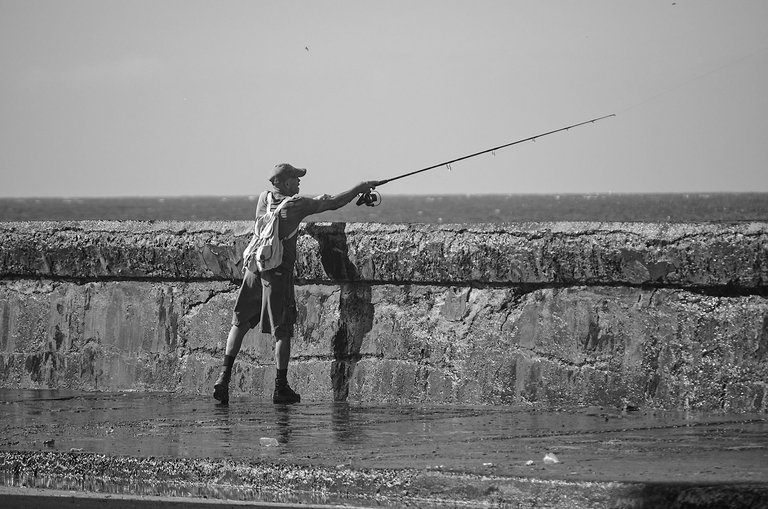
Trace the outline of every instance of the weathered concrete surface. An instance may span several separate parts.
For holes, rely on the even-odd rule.
[[[520,295],[513,289],[458,289],[454,287],[386,285],[351,289],[322,285],[300,286],[301,316],[293,351],[292,383],[310,400],[330,400],[455,403],[628,404],[638,406],[766,411],[768,336],[766,330],[767,302],[759,296],[714,297],[677,290],[646,290],[606,287],[543,289]],[[6,387],[105,390],[177,390],[207,393],[217,372],[237,286],[227,283],[177,283],[109,282],[80,284],[23,280],[0,284],[0,383]],[[246,338],[233,381],[234,392],[268,396],[274,376],[271,337],[253,332]]]
[[[768,224],[752,222],[729,224],[566,223],[523,223],[508,225],[409,225],[312,223],[303,226],[300,241],[302,255],[297,264],[297,277],[312,280],[364,280],[370,282],[474,284],[527,283],[550,284],[671,284],[684,287],[725,286],[750,290],[768,285]],[[103,278],[220,279],[239,279],[242,250],[249,240],[252,222],[121,222],[85,221],[81,222],[54,222],[0,223],[0,276],[39,276],[84,279]]]
[[[460,404],[602,405],[768,412],[768,303],[766,287],[768,225],[763,223],[678,225],[555,223],[483,227],[416,225],[304,225],[301,241],[305,253],[297,263],[299,314],[290,379],[305,401],[424,402]],[[0,223],[0,386],[12,388],[66,388],[92,390],[170,390],[207,394],[217,373],[239,281],[239,251],[248,239],[249,223]],[[252,331],[246,339],[234,373],[232,394],[268,397],[273,385],[272,339]]]
[[[665,411],[623,411],[618,408],[596,407],[539,411],[507,406],[374,405],[339,403],[276,405],[251,398],[237,398],[228,406],[215,405],[205,396],[140,393],[125,394],[0,390],[0,486],[11,487],[16,495],[30,494],[25,488],[41,488],[100,494],[105,499],[122,494],[161,496],[192,502],[208,499],[398,507],[545,507],[594,508],[716,507],[723,508],[765,507],[768,502],[768,424],[764,415]],[[559,463],[546,463],[545,454],[555,454]],[[261,438],[276,440],[275,446],[261,446]],[[0,506],[8,492],[0,487]]]

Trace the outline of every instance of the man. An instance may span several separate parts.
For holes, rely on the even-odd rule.
[[[306,169],[296,168],[284,162],[275,166],[269,179],[273,186],[272,190],[261,194],[257,206],[257,218],[267,212],[268,192],[272,195],[272,211],[284,200],[289,200],[281,209],[278,230],[284,249],[282,262],[277,268],[256,274],[246,270],[234,309],[231,329],[228,336],[223,363],[223,369],[214,385],[214,398],[225,405],[229,399],[229,383],[233,364],[246,333],[261,321],[261,332],[272,334],[275,340],[276,376],[273,403],[300,403],[300,396],[289,387],[287,374],[293,330],[297,315],[294,288],[294,265],[297,255],[296,249],[297,235],[291,235],[307,216],[329,210],[335,210],[349,203],[359,194],[369,191],[379,185],[381,181],[366,181],[335,196],[324,195],[313,198],[299,197],[300,178],[306,174]]]

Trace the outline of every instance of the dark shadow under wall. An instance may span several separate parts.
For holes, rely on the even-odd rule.
[[[309,223],[306,228],[306,232],[318,241],[323,269],[329,277],[340,284],[340,318],[337,330],[333,337],[332,349],[334,357],[331,369],[331,376],[334,395],[334,401],[346,401],[349,394],[349,384],[360,356],[361,347],[364,336],[372,329],[374,313],[371,284],[359,281],[359,271],[349,258],[345,223],[333,223],[329,229],[326,225],[321,231]]]

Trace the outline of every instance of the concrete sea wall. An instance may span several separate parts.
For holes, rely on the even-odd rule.
[[[404,225],[308,223],[301,228],[297,266],[299,314],[289,379],[305,401],[417,402],[463,404],[600,405],[768,412],[768,224],[520,223],[505,225]],[[218,370],[240,280],[240,254],[249,239],[250,222],[0,222],[0,388],[65,388],[102,391],[135,390],[209,393]],[[246,338],[234,372],[231,396],[268,397],[274,384],[272,338],[252,331]]]

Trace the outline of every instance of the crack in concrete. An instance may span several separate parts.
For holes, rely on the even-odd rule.
[[[608,369],[606,361],[590,360],[585,357],[583,361],[579,362],[570,361],[557,356],[549,352],[538,351],[535,347],[529,348],[518,345],[514,345],[514,350],[525,354],[526,352],[532,355],[525,355],[532,361],[537,361],[544,360],[558,364],[558,365],[578,369],[589,368],[602,373],[610,373],[615,371]]]
[[[91,283],[108,282],[132,282],[165,284],[172,283],[213,283],[228,282],[239,286],[242,278],[236,278],[222,277],[218,278],[201,276],[193,277],[169,276],[138,276],[104,275],[83,277],[79,276],[71,276],[48,274],[25,274],[8,273],[0,275],[1,281],[23,281],[48,280],[54,282],[62,282],[83,285]]]
[[[605,282],[599,281],[553,282],[539,283],[535,282],[519,283],[464,281],[449,281],[408,279],[394,281],[384,280],[332,280],[313,278],[301,278],[296,281],[302,285],[322,285],[333,286],[346,283],[369,285],[373,287],[380,286],[404,286],[449,288],[494,289],[498,290],[509,289],[515,290],[516,294],[521,296],[541,290],[554,289],[562,290],[569,289],[596,288],[625,288],[650,291],[663,290],[678,290],[716,297],[740,297],[753,296],[768,297],[768,285],[746,286],[737,286],[732,284],[720,285],[688,285],[676,283],[637,283],[618,281]]]
[[[234,288],[215,289],[211,288],[207,289],[208,295],[205,299],[194,303],[188,303],[185,310],[183,310],[183,317],[189,317],[193,316],[197,314],[199,309],[209,303],[211,300],[220,295],[226,294],[230,294],[238,289]]]

